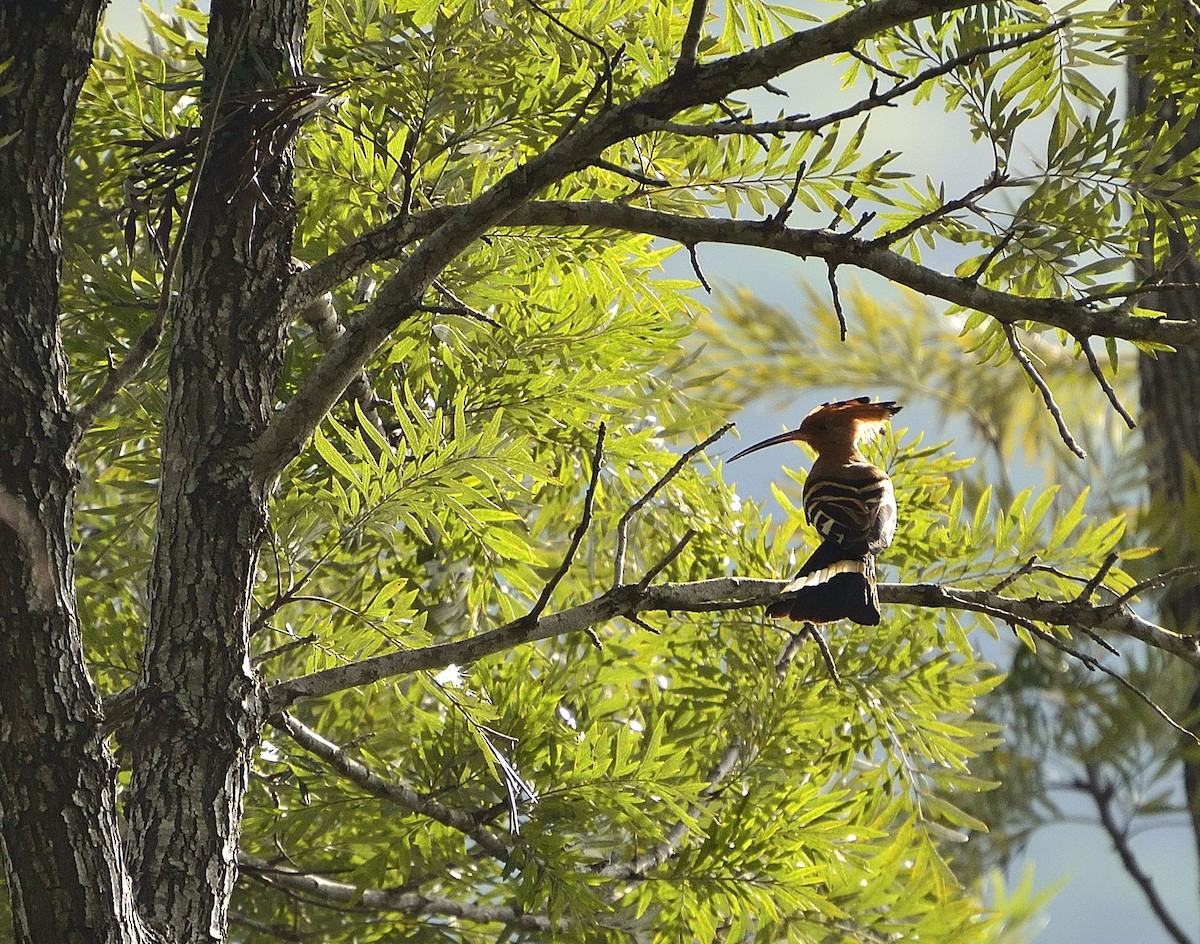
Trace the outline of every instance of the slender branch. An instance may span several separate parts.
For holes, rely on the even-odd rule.
[[[896,99],[915,91],[927,83],[983,56],[1020,47],[1039,40],[1062,29],[1070,23],[1069,18],[1054,22],[1034,32],[968,50],[944,62],[926,69],[910,78],[894,73],[889,73],[898,83],[880,94],[875,88],[865,97],[852,105],[816,118],[798,116],[770,121],[756,122],[733,121],[708,124],[695,124],[660,122],[655,125],[656,130],[692,136],[715,137],[737,134],[754,136],[766,134],[775,135],[818,131],[836,122],[845,120],[876,108],[888,105]],[[879,64],[863,59],[874,68],[884,71]]]
[[[635,616],[647,612],[709,612],[735,610],[767,605],[775,599],[784,583],[776,580],[726,577],[678,584],[656,584],[644,588],[628,584],[615,587],[595,599],[560,612],[544,615],[533,624],[522,618],[493,630],[471,637],[412,650],[394,652],[277,683],[269,691],[270,710],[280,711],[301,698],[318,697],[412,672],[472,662],[533,641],[586,631],[617,617]],[[933,584],[878,584],[879,600],[885,604],[945,608],[975,612],[1005,620],[1014,619],[1054,626],[1075,626],[1137,638],[1200,669],[1200,638],[1171,631],[1146,620],[1124,603],[1084,604],[1074,600],[1053,600],[1036,597],[1013,598],[982,590],[967,590]]]
[[[707,280],[700,266],[695,245],[692,244],[687,246],[689,253],[690,259],[695,275],[707,294],[712,294],[712,288],[710,284]]]
[[[597,159],[593,162],[593,166],[627,178],[645,187],[661,187],[668,186],[671,182],[661,177],[654,177],[637,170],[626,168],[604,159]]]
[[[838,320],[840,340],[845,342],[848,332],[846,316],[842,304],[836,276],[837,263],[829,262],[827,266],[827,278],[830,288],[833,307]]]
[[[1143,580],[1136,584],[1116,599],[1115,605],[1124,605],[1137,596],[1148,590],[1164,586],[1179,577],[1200,574],[1200,565],[1194,564],[1176,567],[1158,575]]]
[[[693,529],[689,528],[684,535],[659,562],[647,570],[638,584],[639,588],[644,589],[674,560],[675,560],[691,540],[696,536],[697,532]]]
[[[1105,376],[1091,347],[1089,338],[1077,338],[1085,355],[1090,369],[1113,407],[1126,423],[1129,429],[1135,429],[1137,424],[1119,400],[1114,389]]]
[[[938,207],[895,229],[884,233],[874,238],[873,242],[878,245],[891,245],[916,232],[928,225],[960,209],[973,208],[976,201],[987,194],[1006,185],[1008,181],[1002,175],[993,174],[989,179],[963,196],[943,203]]]
[[[703,441],[693,446],[683,453],[667,472],[662,476],[636,501],[625,511],[618,523],[616,530],[616,546],[614,554],[614,589],[624,583],[625,556],[627,549],[627,541],[628,527],[632,517],[657,495],[661,490],[689,464],[693,457],[715,442],[733,427],[734,423],[726,423]]]
[[[1081,459],[1086,459],[1086,453],[1074,438],[1066,424],[1060,408],[1056,402],[1048,385],[1038,372],[1030,357],[1020,343],[1014,325],[1006,323],[1002,326],[1010,348],[1014,356],[1041,394],[1047,408],[1055,421],[1061,437],[1070,450]]]
[[[1127,873],[1141,891],[1150,909],[1169,936],[1179,944],[1193,944],[1192,940],[1175,920],[1155,888],[1152,878],[1142,868],[1134,854],[1129,842],[1128,830],[1118,823],[1112,808],[1113,786],[1102,781],[1097,766],[1090,763],[1085,766],[1086,779],[1077,781],[1074,785],[1093,800],[1102,826],[1109,837]]]
[[[677,74],[689,71],[696,66],[699,45],[703,34],[703,27],[707,12],[707,0],[693,0],[692,5],[682,41],[676,67]]]
[[[559,567],[547,582],[534,605],[522,621],[535,626],[547,606],[554,591],[569,570],[575,555],[591,522],[594,500],[599,481],[599,476],[603,461],[603,450],[606,428],[603,422],[598,427],[590,480],[584,498],[584,505],[580,521],[573,535],[569,546]]]
[[[478,847],[499,860],[507,862],[513,852],[509,845],[486,830],[471,815],[445,805],[402,784],[384,779],[350,756],[344,750],[306,726],[293,716],[285,713],[272,719],[276,726],[280,727],[301,747],[320,758],[331,767],[368,793],[462,833],[473,841]]]
[[[975,278],[946,275],[852,233],[773,227],[768,221],[678,216],[672,213],[597,201],[530,201],[503,219],[504,228],[551,227],[574,229],[605,229],[654,235],[687,246],[693,253],[699,244],[710,243],[768,249],[801,258],[814,258],[871,271],[893,282],[966,309],[984,312],[1003,324],[1034,322],[1064,330],[1078,338],[1097,336],[1165,344],[1175,348],[1200,347],[1200,320],[1131,315],[1117,305],[1101,309],[1089,298],[1078,299],[1024,296],[982,287]],[[444,225],[462,207],[439,207],[414,216],[403,224],[386,224],[296,276],[287,293],[288,304],[299,310],[315,296],[349,278],[368,262],[393,259],[414,241]],[[1137,286],[1129,286],[1127,294],[1136,294]]]
[[[1076,600],[1083,603],[1087,603],[1102,585],[1105,578],[1119,559],[1119,553],[1111,552],[1106,557],[1097,571],[1085,584]]]
[[[243,852],[238,854],[240,870],[266,885],[300,893],[310,898],[334,904],[353,906],[360,910],[401,912],[408,914],[425,914],[455,917],[482,924],[502,923],[530,931],[549,932],[566,930],[571,926],[563,919],[552,919],[546,916],[524,913],[512,907],[466,903],[410,890],[378,888],[364,888],[336,881],[319,875],[276,866],[265,860]]]
[[[987,288],[970,278],[946,275],[866,239],[831,231],[772,227],[768,221],[678,216],[673,213],[598,201],[530,201],[504,219],[503,228],[550,227],[569,229],[607,229],[653,235],[688,246],[712,243],[766,249],[801,258],[814,258],[871,271],[893,282],[966,309],[985,312],[1002,324],[1033,322],[1061,329],[1077,337],[1099,336],[1160,343],[1175,347],[1200,347],[1200,320],[1131,315],[1116,307],[1098,308],[1087,299],[1024,296]],[[424,227],[451,213],[449,208],[439,208],[413,221]]]

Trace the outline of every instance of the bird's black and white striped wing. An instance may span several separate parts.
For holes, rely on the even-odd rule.
[[[804,507],[807,520],[821,535],[823,542],[828,542],[851,554],[877,553],[890,544],[896,530],[896,504],[891,481],[884,471],[868,464],[840,468],[837,476],[810,475],[804,490]]]

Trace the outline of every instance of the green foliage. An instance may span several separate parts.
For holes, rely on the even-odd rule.
[[[600,626],[596,644],[578,636],[543,640],[472,665],[407,675],[300,705],[298,717],[382,777],[462,818],[380,798],[272,730],[257,759],[241,832],[245,853],[355,886],[355,900],[335,907],[247,872],[236,895],[244,940],[270,940],[272,928],[325,941],[554,939],[559,940],[1013,940],[955,875],[977,845],[996,725],[978,714],[978,702],[1000,683],[952,612],[895,608],[878,628],[835,625],[827,633],[844,685],[833,684],[813,644],[783,663],[789,633],[748,613],[656,613]],[[671,252],[644,235],[500,225],[443,267],[421,314],[402,322],[368,369],[374,400],[339,404],[277,486],[255,594],[255,653],[267,683],[490,630],[525,616],[560,565],[579,519],[598,423],[609,427],[593,522],[548,611],[590,602],[611,585],[618,521],[689,447],[785,374],[801,388],[846,384],[934,397],[946,415],[966,414],[1003,468],[1022,449],[1040,453],[1048,442],[1034,396],[1015,377],[991,325],[872,308],[858,292],[849,344],[833,350],[834,315],[819,310],[813,329],[743,298],[715,320],[661,267]],[[829,119],[792,135],[649,132],[616,145],[539,197],[623,202],[674,213],[764,217],[783,207],[819,227],[872,207],[882,233],[911,227],[895,248],[919,259],[920,246],[950,244],[982,282],[1039,295],[1107,285],[1113,253],[1165,202],[1188,203],[1195,187],[1159,168],[1165,136],[1147,154],[1084,72],[1112,21],[1079,13],[1079,27],[1008,51],[972,56],[941,79],[941,105],[963,110],[992,151],[992,182],[1021,197],[1015,209],[947,211],[940,182],[914,183],[899,153],[874,148],[868,113]],[[670,75],[691,5],[627,0],[545,6],[525,0],[315,0],[303,67],[335,100],[296,139],[296,262],[309,266],[377,226],[470,201],[608,102],[623,102]],[[106,39],[82,100],[70,182],[63,324],[76,400],[87,401],[158,309],[166,249],[181,220],[196,137],[205,16],[187,5],[151,20],[155,49]],[[1122,520],[1086,516],[1082,488],[1029,489],[1006,472],[992,494],[946,449],[900,433],[879,446],[904,508],[904,525],[881,565],[900,579],[988,589],[1037,554],[1043,566],[1022,573],[1012,592],[1071,595],[1122,538]],[[165,372],[155,359],[81,443],[79,608],[99,686],[108,694],[134,683],[147,607],[142,586],[151,549]],[[776,493],[789,514],[777,528],[698,458],[632,519],[626,567],[634,581],[665,560],[687,529],[695,534],[656,579],[782,575],[815,539],[796,513],[800,475]],[[845,85],[911,76],[990,41],[1030,33],[1046,16],[1040,5],[1013,2],[878,36],[863,56],[843,58]],[[808,23],[812,15],[759,1],[735,3],[699,46],[702,61],[756,48]],[[284,403],[325,351],[314,329],[291,325],[278,399]],[[341,318],[351,322],[399,262],[379,257],[331,294]],[[1032,339],[1055,387],[1077,391],[1094,382],[1065,339]],[[1011,165],[1032,119],[1053,112],[1042,174],[1018,179]],[[710,126],[746,109],[733,100],[676,116],[681,125]],[[413,896],[379,908],[367,894],[384,888]],[[1004,907],[1014,916],[1033,909],[1026,889]],[[1114,438],[1108,426],[1088,441],[1101,455]],[[1120,593],[1131,579],[1114,568],[1107,584]],[[980,371],[967,354],[1000,362]]]

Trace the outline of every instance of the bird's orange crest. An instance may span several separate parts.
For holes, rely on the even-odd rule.
[[[832,427],[851,431],[853,443],[867,441],[874,437],[902,407],[893,401],[871,401],[866,396],[848,400],[827,402],[812,410],[805,418],[800,427],[812,429],[827,424]]]

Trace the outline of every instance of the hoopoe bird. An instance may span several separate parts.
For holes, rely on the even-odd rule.
[[[875,434],[902,408],[893,401],[872,402],[867,397],[827,403],[811,411],[797,429],[766,439],[739,452],[731,461],[780,442],[798,441],[808,444],[817,454],[802,492],[806,520],[821,534],[822,542],[766,611],[769,617],[821,623],[847,618],[862,625],[877,625],[880,621],[875,575],[875,556],[891,543],[896,529],[897,511],[892,483],[886,472],[868,462],[858,450],[858,445]]]

